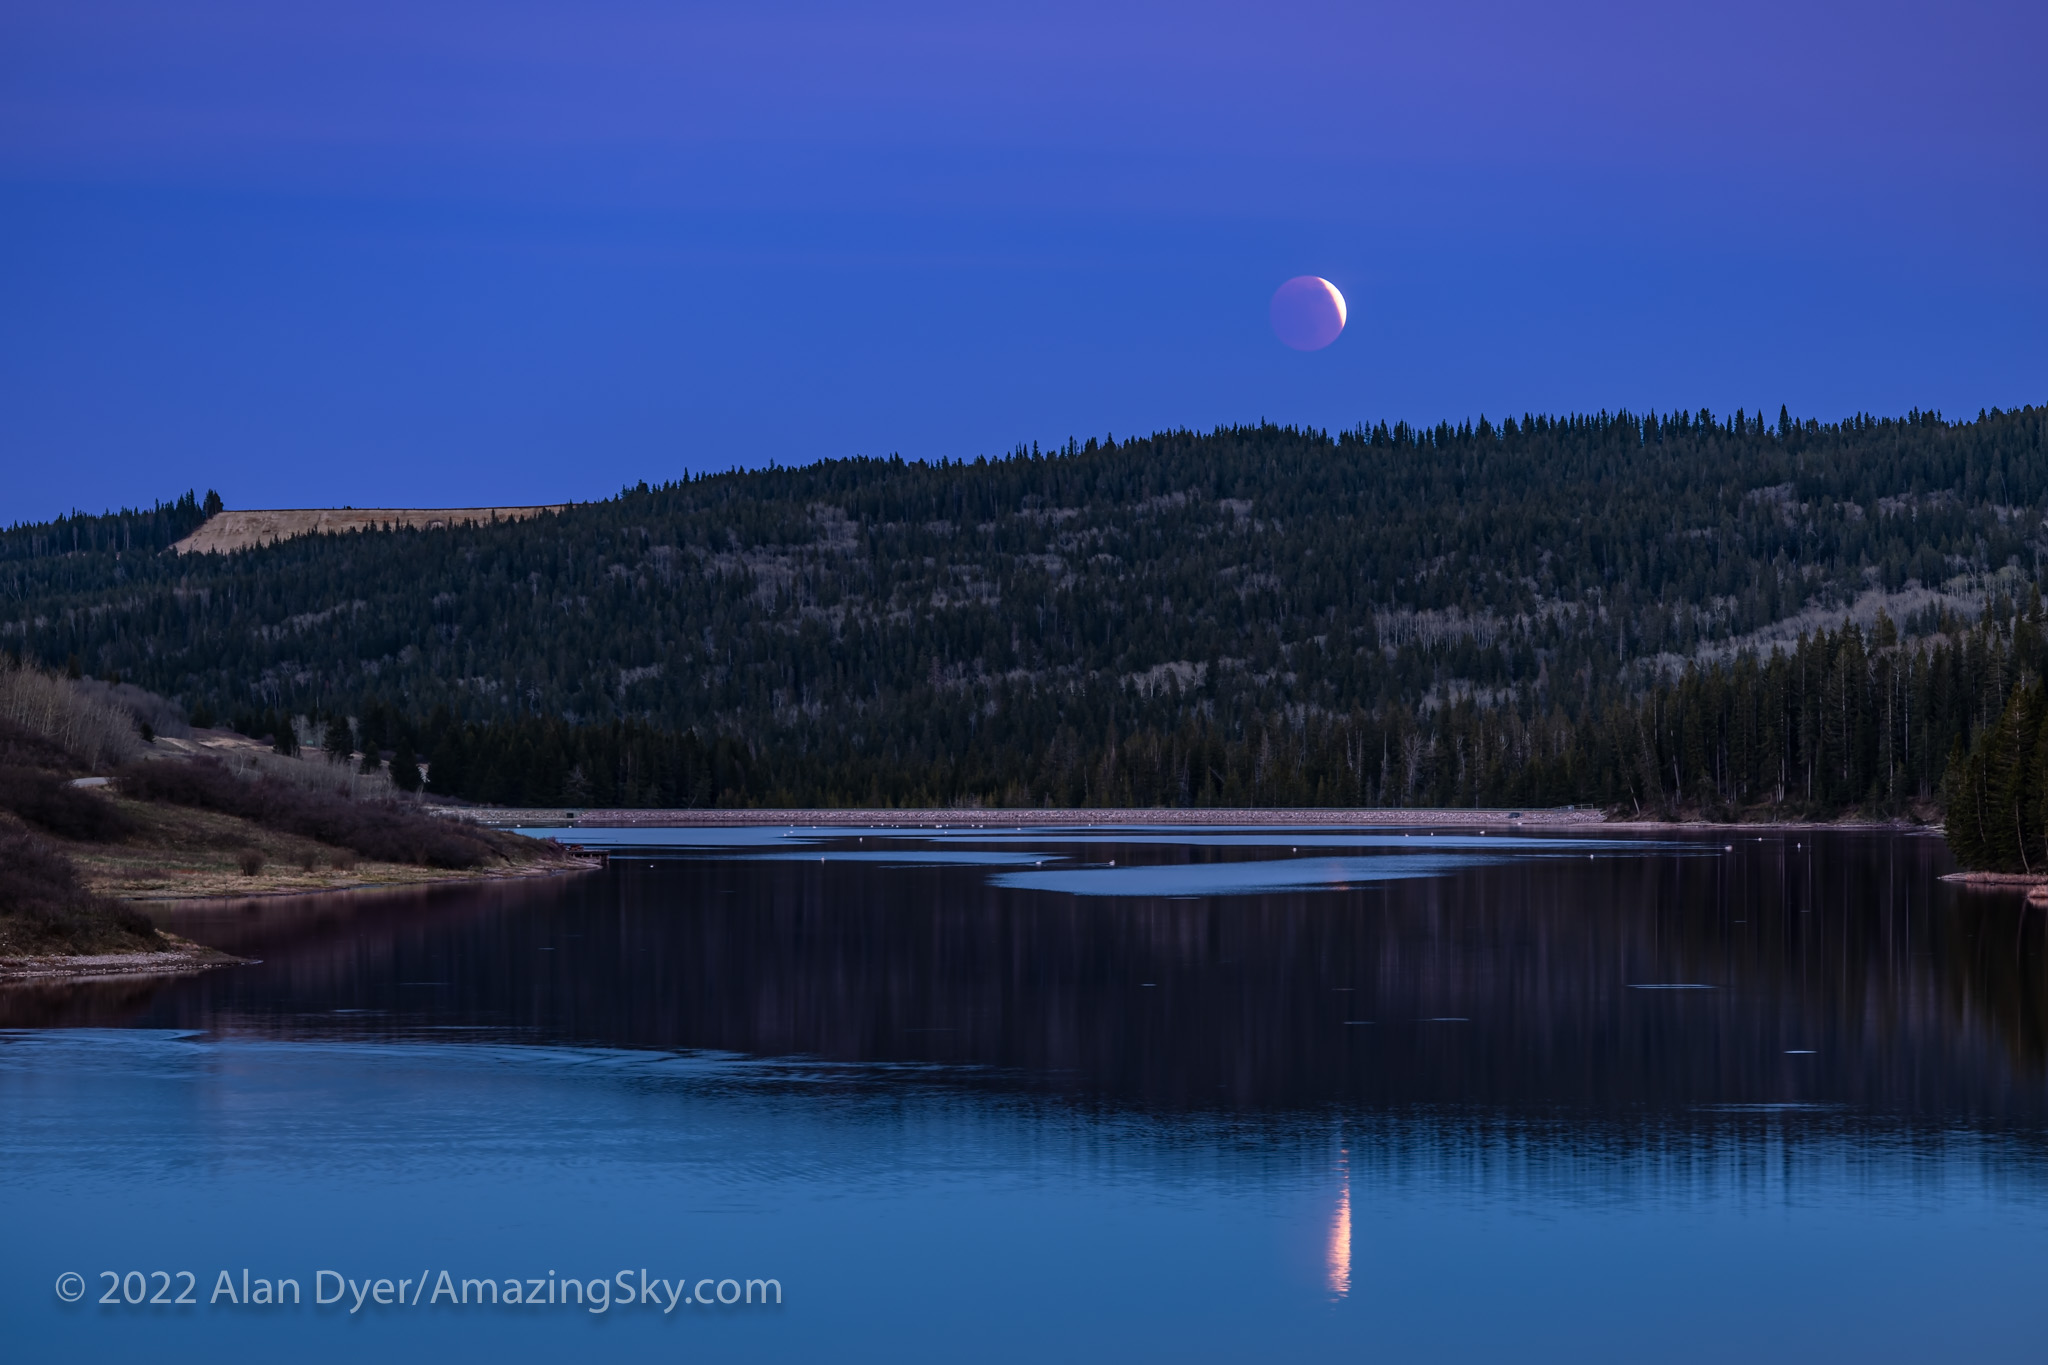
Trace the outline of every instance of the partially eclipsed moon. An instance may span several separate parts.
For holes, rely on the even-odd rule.
[[[1303,351],[1319,350],[1331,344],[1343,330],[1347,320],[1346,302],[1340,291],[1328,281],[1319,277],[1303,275],[1289,279],[1273,295],[1270,306],[1271,325],[1278,338],[1289,347]]]

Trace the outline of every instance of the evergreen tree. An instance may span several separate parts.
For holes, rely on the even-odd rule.
[[[416,792],[421,790],[423,785],[419,771],[418,760],[409,743],[401,741],[390,763],[393,784],[401,791]]]
[[[325,723],[322,749],[329,762],[344,764],[350,761],[355,747],[348,717],[337,713],[331,713]]]
[[[687,479],[521,522],[294,539],[226,554],[169,554],[220,502],[217,495],[0,530],[0,649],[138,682],[255,734],[283,734],[285,714],[354,713],[367,763],[404,745],[431,765],[433,791],[479,799],[635,803],[1603,804],[1648,814],[1930,814],[1952,749],[1968,758],[2020,683],[2044,676],[2035,521],[2013,509],[2048,505],[2048,411],[2030,408],[1948,423],[1931,414],[1832,423],[1691,413],[1533,416],[1421,431],[1396,423],[1333,433],[1267,425],[1171,432],[965,463],[859,459]]]

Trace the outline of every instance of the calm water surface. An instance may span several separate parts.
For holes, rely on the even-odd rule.
[[[216,1361],[233,1350],[292,1360],[1552,1360],[2039,1360],[2048,1338],[2048,1046],[2043,919],[2013,896],[1956,893],[1939,840],[1891,833],[1583,839],[1444,832],[993,828],[982,830],[576,830],[619,850],[608,872],[542,882],[181,910],[172,927],[261,962],[191,978],[0,990],[1,1324],[13,1359]],[[781,1305],[716,1303],[751,1280],[780,1282]],[[247,1303],[247,1298],[296,1280],[300,1304]],[[53,1287],[70,1270],[87,1288],[71,1305]]]

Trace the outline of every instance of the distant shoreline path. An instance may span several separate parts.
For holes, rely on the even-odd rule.
[[[1092,808],[948,810],[874,809],[674,809],[534,808],[430,806],[432,813],[500,828],[544,827],[657,828],[798,826],[821,828],[919,827],[952,829],[1001,828],[1070,828],[1079,826],[1276,827],[1286,828],[1437,827],[1650,830],[1868,829],[1938,833],[1938,828],[1901,821],[1832,824],[1794,821],[1729,824],[1701,821],[1609,820],[1598,808],[1390,809],[1338,809]]]
[[[1091,825],[1249,826],[1470,825],[1572,826],[1608,823],[1597,809],[1395,810],[1125,808],[979,809],[657,809],[438,807],[435,813],[497,827],[541,826],[640,827],[720,827],[797,825],[813,827],[938,827],[945,828],[1028,827],[1064,828]]]

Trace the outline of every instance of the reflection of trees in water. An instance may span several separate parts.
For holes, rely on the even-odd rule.
[[[434,892],[360,905],[340,900],[296,914],[284,907],[216,925],[210,940],[265,963],[161,987],[141,1021],[297,1035],[463,1024],[516,1029],[521,1037],[613,1045],[974,1066],[966,1081],[1179,1110],[1507,1106],[1519,1115],[1675,1113],[1718,1104],[1834,1104],[1915,1114],[2030,1119],[2041,1113],[2039,1000],[1937,879],[1947,856],[1934,839],[1832,834],[1739,839],[1733,852],[1560,859],[1473,867],[1453,877],[1321,893],[1188,901],[1082,899],[991,888],[976,868],[881,869],[843,863],[692,861],[618,867],[607,877]],[[1183,848],[1096,845],[1087,859],[1179,859]],[[1713,991],[1641,991],[1632,985],[1706,983]]]
[[[462,921],[559,901],[560,883],[522,880],[465,885],[420,886],[313,895],[249,897],[187,903],[174,911],[165,926],[198,942],[258,961],[258,967],[222,968],[183,977],[125,977],[83,982],[47,982],[0,988],[0,1028],[164,1026],[266,1029],[280,1019],[312,1020],[332,1010],[334,993],[361,990],[406,947],[442,937]]]
[[[0,988],[0,1029],[18,1028],[105,1027],[131,1023],[147,1010],[163,985],[162,978],[115,977],[102,979],[21,983]]]
[[[1954,948],[1946,961],[1941,983],[1955,1017],[1993,1029],[2011,1056],[2016,1072],[2036,1084],[2048,1074],[2048,990],[2044,990],[2043,974],[2048,971],[2048,908],[2029,906],[2018,891],[1968,892],[1954,896],[1952,918]]]
[[[1342,1162],[1332,1158],[1331,1208],[1364,1209],[1393,1190],[1435,1190],[1457,1199],[1521,1200],[1553,1212],[1559,1203],[1618,1206],[1660,1199],[1691,1208],[1717,1198],[1777,1208],[1815,1193],[1848,1191],[1937,1204],[1980,1176],[1995,1182],[2001,1196],[2048,1187],[2038,1129],[1939,1122],[1882,1123],[1875,1144],[1869,1115],[1846,1109],[1699,1111],[1640,1115],[1633,1120],[1537,1119],[1462,1111],[1375,1115],[1344,1125]]]

